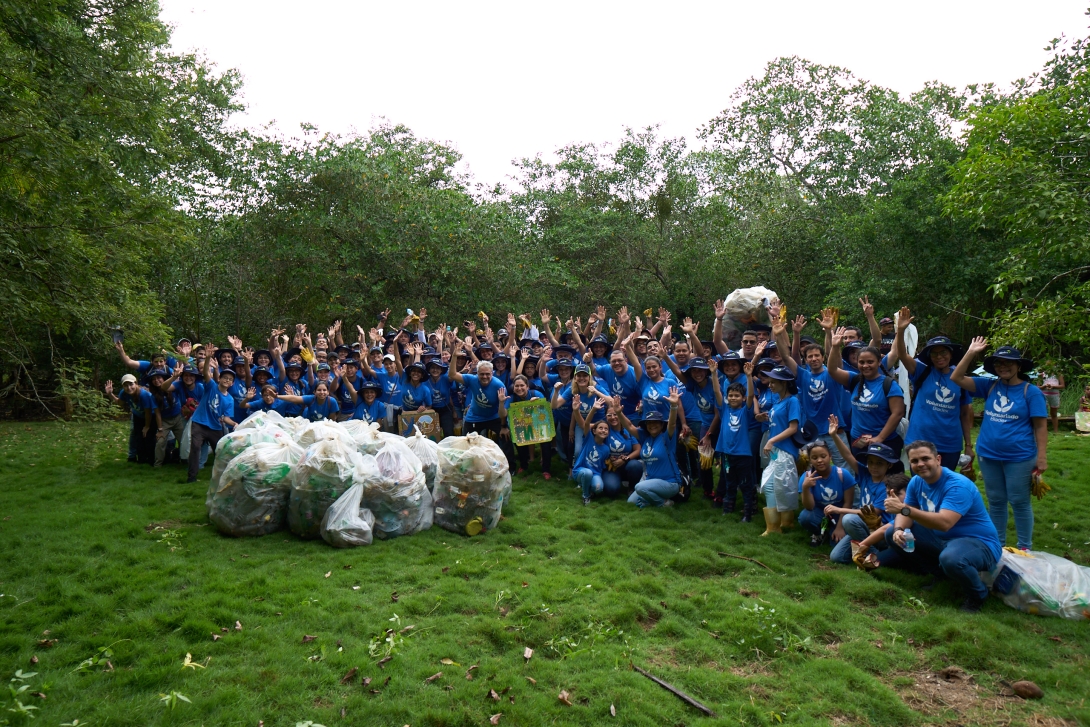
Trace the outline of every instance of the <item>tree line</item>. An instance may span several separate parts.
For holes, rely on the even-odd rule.
[[[116,365],[108,327],[121,327],[132,354],[170,347],[171,338],[263,340],[273,326],[290,322],[372,321],[379,308],[428,307],[431,318],[455,324],[476,310],[581,314],[598,305],[668,306],[676,315],[710,319],[711,304],[737,287],[765,284],[806,316],[830,304],[854,313],[864,292],[884,314],[908,304],[925,336],[941,332],[962,340],[983,332],[1076,375],[1086,360],[1090,301],[1090,39],[1050,42],[1050,58],[1036,74],[1005,86],[983,85],[957,89],[935,82],[908,97],[858,78],[849,70],[792,57],[778,58],[724,100],[724,109],[687,139],[664,137],[657,128],[628,129],[613,143],[577,143],[516,163],[509,182],[488,189],[458,170],[459,153],[397,124],[382,124],[362,135],[338,136],[305,126],[298,137],[230,126],[229,117],[240,109],[241,79],[197,56],[173,52],[156,4],[147,0],[30,0],[0,3],[0,263],[0,414],[91,416],[98,408],[90,387]]]

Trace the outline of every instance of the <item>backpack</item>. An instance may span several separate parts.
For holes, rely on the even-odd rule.
[[[861,395],[864,385],[864,380],[861,374],[852,374],[857,379],[852,384],[853,395],[851,400],[857,401]],[[882,386],[884,395],[888,398],[889,393],[895,380],[890,375],[885,375]]]

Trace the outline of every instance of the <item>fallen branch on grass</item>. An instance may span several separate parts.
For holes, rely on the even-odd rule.
[[[744,560],[754,563],[770,571],[773,571],[770,567],[752,558],[747,557],[738,555],[731,554],[723,552],[718,552],[717,554],[722,557],[727,557]]]
[[[673,686],[638,667],[633,664],[632,668],[639,673],[643,675],[672,693],[683,701],[695,708],[712,717],[717,717],[717,714],[707,707]]]

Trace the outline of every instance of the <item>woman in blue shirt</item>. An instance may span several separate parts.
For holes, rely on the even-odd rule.
[[[302,416],[310,421],[335,420],[335,416],[339,411],[339,406],[336,400],[330,396],[328,385],[322,381],[318,381],[315,387],[313,395],[294,396],[290,395],[278,395],[279,399],[290,404],[299,404],[305,407]]]
[[[610,457],[602,476],[605,494],[611,496],[619,493],[623,483],[627,483],[631,489],[643,478],[643,466],[640,460],[640,445],[637,439],[621,425],[619,413],[623,410],[622,397],[616,395],[607,409],[605,422],[609,425],[608,441]]]
[[[386,419],[386,404],[380,399],[383,389],[382,385],[374,381],[365,381],[357,391],[348,377],[347,372],[341,376],[341,384],[347,391],[354,407],[351,419],[361,420],[367,423],[376,423],[383,424]]]
[[[444,437],[454,436],[454,419],[452,407],[451,382],[445,375],[448,365],[436,358],[429,361],[425,366],[428,376],[427,382],[432,394],[432,408],[437,412]]]
[[[610,455],[610,450],[608,442],[609,426],[603,418],[589,425],[590,438],[586,441],[574,463],[571,478],[581,485],[584,506],[589,504],[593,496],[600,494],[604,491],[603,474]],[[596,399],[593,404],[594,409],[601,410],[604,405],[602,399]]]
[[[963,449],[971,458],[975,458],[970,435],[974,419],[969,392],[951,380],[951,374],[962,356],[962,348],[944,336],[933,337],[913,358],[907,354],[904,332],[913,319],[909,308],[902,307],[898,316],[896,332],[890,356],[903,364],[914,388],[908,427],[905,440],[909,442],[920,440],[930,441],[936,445],[942,466],[952,470],[956,469]]]
[[[1030,492],[1032,477],[1047,470],[1047,404],[1041,390],[1021,377],[1034,369],[1033,361],[1023,357],[1018,349],[1004,345],[983,360],[983,369],[998,378],[972,377],[966,375],[970,362],[988,346],[985,337],[975,337],[965,356],[951,375],[951,380],[977,398],[985,398],[982,421],[976,447],[981,473],[984,478],[989,514],[1003,546],[1006,541],[1008,506],[1013,510],[1018,549],[1031,549],[1034,520]]]
[[[772,407],[769,417],[770,423],[768,437],[762,450],[771,458],[763,473],[761,487],[765,497],[764,513],[766,524],[765,536],[771,533],[777,533],[793,525],[798,496],[796,489],[798,474],[795,461],[798,456],[798,447],[792,438],[799,430],[801,415],[794,375],[784,366],[778,366],[767,373],[770,383],[770,389],[777,400]]]
[[[519,374],[512,380],[510,397],[505,389],[501,389],[498,393],[500,415],[503,423],[500,433],[501,438],[508,440],[513,448],[518,462],[518,469],[515,476],[523,474],[528,470],[531,445],[521,446],[515,445],[508,427],[508,411],[512,403],[528,401],[536,399],[544,399],[539,391],[531,389],[526,376]],[[545,442],[540,445],[543,479],[551,479],[551,469],[552,449],[551,442]]]
[[[149,384],[148,388],[154,398],[156,411],[159,415],[157,426],[158,430],[155,444],[154,467],[161,467],[167,459],[167,435],[173,433],[176,442],[180,442],[184,432],[186,420],[182,413],[182,400],[166,382],[171,378],[165,370],[155,370],[148,374]],[[182,364],[178,363],[177,369],[182,370]]]
[[[681,474],[676,463],[676,441],[678,408],[680,400],[680,390],[673,386],[666,398],[669,405],[668,416],[655,407],[644,413],[638,430],[620,410],[619,415],[621,423],[639,442],[641,447],[640,454],[644,467],[644,479],[637,483],[627,502],[642,508],[646,506],[664,506],[672,504],[672,498],[678,494],[681,482]]]
[[[904,394],[899,385],[892,377],[884,375],[880,367],[881,354],[876,348],[868,346],[861,349],[856,358],[859,374],[851,374],[842,368],[841,347],[844,328],[839,328],[833,335],[828,364],[829,373],[836,382],[851,392],[851,437],[853,454],[858,458],[865,456],[866,450],[870,443],[882,443],[890,447],[899,459],[905,441],[897,434],[897,428],[905,414]],[[904,469],[898,465],[897,471]]]
[[[566,462],[571,461],[571,443],[574,439],[573,424],[573,410],[570,401],[560,398],[560,393],[569,388],[573,380],[573,375],[575,364],[573,360],[565,358],[556,360],[555,373],[547,374],[553,412],[556,435],[554,439],[555,451],[562,460]]]

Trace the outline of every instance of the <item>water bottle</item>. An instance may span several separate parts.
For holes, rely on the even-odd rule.
[[[965,470],[973,460],[968,454],[962,453],[959,458],[958,465],[958,470]]]
[[[914,552],[915,546],[915,539],[910,529],[903,531],[905,544],[904,542],[903,552],[910,553]]]

